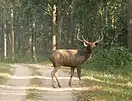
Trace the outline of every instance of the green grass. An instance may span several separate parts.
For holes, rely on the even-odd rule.
[[[11,75],[13,74],[14,69],[10,66],[6,64],[2,63],[0,63],[0,73],[7,73]],[[0,76],[0,84],[2,84],[2,83],[7,81],[9,79],[6,77]]]
[[[97,71],[90,69],[85,69],[87,70],[83,70],[82,73],[83,76],[87,76],[90,78],[83,80],[85,85],[87,85],[89,87],[93,87],[94,90],[92,91],[82,91],[78,93],[77,94],[78,101],[132,101],[132,75],[126,75],[126,76],[118,74],[112,74],[101,71]]]

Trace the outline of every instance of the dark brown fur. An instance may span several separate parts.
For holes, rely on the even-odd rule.
[[[54,67],[53,71],[51,72],[52,80],[52,86],[55,87],[54,84],[54,79],[53,79],[55,76],[57,83],[60,88],[61,86],[58,79],[57,78],[55,74],[58,70],[60,66],[67,66],[71,67],[71,74],[69,82],[69,86],[71,86],[72,76],[73,78],[74,73],[74,69],[77,68],[77,74],[80,81],[81,79],[81,69],[80,65],[86,61],[91,55],[92,53],[92,48],[97,44],[95,43],[88,43],[86,48],[84,49],[60,49],[53,51],[50,57],[50,59]]]

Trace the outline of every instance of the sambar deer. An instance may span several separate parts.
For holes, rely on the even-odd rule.
[[[61,87],[60,83],[58,79],[55,74],[57,74],[55,73],[59,70],[60,66],[66,66],[71,67],[71,72],[70,76],[71,74],[69,81],[69,86],[71,86],[72,76],[73,78],[75,67],[77,70],[77,74],[80,82],[81,84],[81,67],[80,65],[86,61],[91,56],[93,47],[96,47],[99,41],[100,42],[102,40],[103,40],[103,36],[102,34],[102,38],[100,36],[98,40],[94,42],[90,42],[85,39],[84,38],[82,34],[82,37],[81,35],[82,39],[80,39],[77,33],[77,39],[82,42],[84,43],[85,48],[83,49],[58,49],[52,52],[51,57],[50,55],[50,60],[52,63],[54,67],[51,73],[52,81],[52,87],[55,88],[54,81],[54,76],[56,79],[57,83],[59,87]]]

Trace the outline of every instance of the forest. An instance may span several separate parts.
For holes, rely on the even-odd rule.
[[[77,34],[82,35],[89,41],[95,41],[103,34],[104,38],[94,50],[92,58],[83,65],[84,69],[82,75],[92,76],[97,79],[99,79],[104,82],[100,82],[89,80],[84,81],[91,85],[95,85],[97,84],[104,88],[100,91],[94,92],[86,92],[82,91],[82,92],[78,94],[78,101],[132,101],[132,90],[129,89],[132,87],[132,79],[131,81],[132,73],[132,14],[131,10],[132,8],[132,4],[131,0],[0,0],[0,58],[1,62],[8,63],[37,63],[47,61],[49,61],[49,56],[53,50],[62,48],[63,49],[78,49],[84,47],[82,43],[77,40]],[[109,97],[109,100],[99,100],[103,97]],[[95,99],[100,99],[98,100],[94,100],[94,93],[97,95]],[[93,99],[92,100],[88,100],[89,97]],[[113,81],[113,85],[109,83]]]

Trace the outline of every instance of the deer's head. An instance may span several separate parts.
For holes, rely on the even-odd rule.
[[[103,40],[104,37],[102,33],[102,37],[99,37],[98,40],[94,41],[95,42],[90,42],[86,40],[83,36],[84,35],[80,36],[83,38],[81,39],[80,40],[79,35],[77,35],[77,39],[82,42],[83,42],[85,47],[89,47],[92,48],[96,47],[99,42]]]

